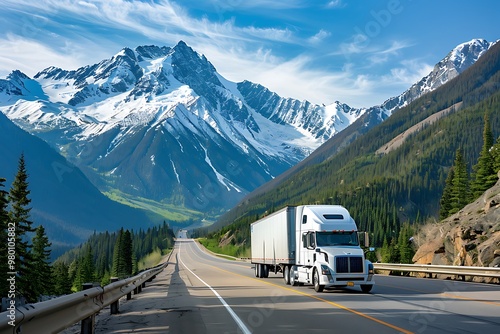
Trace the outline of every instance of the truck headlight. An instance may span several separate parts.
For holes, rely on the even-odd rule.
[[[372,263],[369,263],[368,266],[368,273],[369,275],[373,275],[374,273],[374,267]]]
[[[322,275],[329,275],[331,274],[329,269],[328,266],[324,265],[321,265],[321,269]]]

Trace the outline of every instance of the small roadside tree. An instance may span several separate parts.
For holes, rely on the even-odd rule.
[[[71,293],[72,281],[69,274],[69,267],[63,261],[59,261],[54,263],[52,267],[52,275],[54,282],[53,294],[57,295],[62,295]]]
[[[451,209],[449,212],[450,215],[457,212],[469,203],[470,194],[469,185],[469,175],[466,162],[460,149],[457,149],[456,153],[456,157],[454,163],[454,176],[452,181],[451,202]]]
[[[445,182],[445,186],[444,187],[442,196],[440,200],[440,207],[439,216],[441,220],[442,220],[448,217],[452,208],[452,196],[453,186],[454,172],[454,168],[452,167],[449,172]]]
[[[29,206],[31,202],[29,198],[30,191],[28,188],[28,176],[25,164],[24,154],[21,154],[19,161],[17,173],[9,193],[10,208],[9,215],[9,222],[15,226],[16,240],[15,251],[16,249],[16,269],[18,277],[16,282],[16,286],[19,295],[23,296],[30,302],[36,301],[36,296],[31,288],[32,286],[29,280],[29,272],[33,269],[29,267],[31,262],[30,253],[31,246],[29,234],[34,232],[33,223],[30,219],[30,212],[31,208]]]
[[[0,285],[0,297],[7,297],[9,289],[8,284],[6,284],[8,276],[7,272],[10,272],[8,264],[8,223],[9,217],[7,209],[8,207],[8,192],[4,190],[4,182],[7,180],[4,178],[0,178],[0,236],[1,240],[0,245],[0,282],[3,282]]]
[[[45,228],[41,225],[36,228],[35,235],[33,239],[33,247],[31,253],[31,262],[30,267],[33,269],[28,273],[31,283],[31,288],[34,294],[38,297],[42,295],[49,295],[53,293],[53,278],[50,263],[50,256],[51,252],[50,248],[51,244],[45,232]]]
[[[497,174],[498,171],[494,171],[494,159],[491,152],[493,145],[493,137],[490,125],[488,114],[485,114],[484,119],[483,140],[483,144],[477,163],[473,168],[473,179],[471,183],[471,201],[482,195],[484,191],[485,191],[494,185],[498,179]]]

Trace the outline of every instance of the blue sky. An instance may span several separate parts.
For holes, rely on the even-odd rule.
[[[19,69],[31,76],[49,66],[73,69],[111,57],[123,48],[144,45],[174,46],[181,39],[195,50],[205,55],[226,79],[237,82],[247,80],[262,84],[283,97],[291,97],[316,103],[330,104],[337,100],[355,107],[368,107],[380,104],[390,97],[398,95],[428,73],[436,63],[457,45],[475,38],[483,38],[491,42],[500,39],[500,0],[471,1],[459,0],[385,0],[381,1],[343,0],[209,0],[205,1],[185,0],[170,1],[80,0],[2,0],[0,15],[0,77],[4,77],[14,69]]]

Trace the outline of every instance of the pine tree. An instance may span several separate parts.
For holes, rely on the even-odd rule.
[[[8,274],[6,274],[12,270],[9,270],[8,259],[9,252],[8,251],[9,240],[8,227],[8,213],[7,209],[8,205],[8,192],[4,190],[4,182],[7,180],[4,178],[0,178],[0,282],[3,282],[0,285],[0,297],[6,297],[8,293],[9,289],[7,282]]]
[[[86,248],[86,251],[83,259],[81,262],[81,273],[83,281],[82,283],[90,283],[94,282],[95,278],[95,272],[94,257],[92,248],[90,244],[88,244]]]
[[[440,202],[440,209],[439,216],[441,220],[442,220],[448,217],[452,208],[452,194],[454,174],[454,168],[452,167],[449,172],[445,182],[445,184]]]
[[[132,238],[131,234],[129,230],[126,230],[123,235],[122,243],[123,243],[122,247],[124,267],[125,275],[130,277],[133,271],[133,258],[132,253],[133,247],[132,242]]]
[[[498,137],[495,144],[494,144],[492,149],[491,151],[493,162],[493,169],[494,173],[498,176],[498,172],[500,171],[500,137]]]
[[[121,278],[128,277],[132,274],[133,270],[133,254],[132,236],[129,230],[124,231],[123,228],[119,232],[115,244],[113,252],[113,261],[111,275],[115,277]]]
[[[477,164],[473,167],[474,173],[473,181],[471,183],[471,191],[472,201],[483,194],[483,192],[493,186],[497,180],[497,173],[494,169],[494,161],[491,153],[491,149],[493,145],[493,137],[490,125],[488,114],[485,114],[484,118],[483,141],[483,145],[478,160]]]
[[[46,236],[44,227],[41,225],[36,228],[35,236],[33,239],[33,247],[31,253],[31,260],[32,262],[30,266],[33,269],[27,274],[31,282],[31,290],[33,295],[37,297],[41,295],[48,295],[53,293],[53,289],[52,272],[50,264],[50,256],[51,252],[50,248],[51,244],[47,236]]]
[[[24,296],[28,301],[32,301],[33,295],[30,294],[30,288],[31,282],[29,282],[28,274],[32,269],[28,267],[31,262],[30,253],[31,246],[29,233],[34,232],[30,218],[30,210],[29,205],[31,201],[28,197],[30,193],[27,180],[28,176],[25,165],[24,155],[22,154],[19,160],[18,170],[9,193],[9,199],[11,207],[9,214],[9,219],[10,223],[14,224],[16,232],[16,269],[18,277],[16,283],[16,287],[18,291],[18,295]]]
[[[123,238],[124,232],[122,227],[118,233],[115,243],[113,254],[112,269],[111,273],[112,277],[122,278],[126,276],[126,266],[123,255]]]
[[[71,279],[69,273],[69,268],[63,261],[59,261],[54,263],[52,267],[52,274],[54,286],[53,291],[54,295],[63,295],[71,293]]]
[[[409,223],[405,223],[402,228],[399,234],[398,239],[398,246],[400,261],[400,263],[411,264],[415,252],[412,246],[411,239],[413,235],[413,227]]]
[[[462,153],[460,149],[456,150],[456,155],[454,163],[454,176],[452,184],[451,201],[451,210],[448,212],[451,214],[455,213],[462,209],[469,201],[470,196],[469,195],[469,174],[467,170],[467,166],[464,158]]]

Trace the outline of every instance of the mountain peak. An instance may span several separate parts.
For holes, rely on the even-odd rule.
[[[459,73],[463,72],[467,68],[471,65],[476,62],[479,57],[490,48],[493,43],[488,42],[484,39],[472,39],[472,40],[458,45],[442,60],[445,62],[449,62],[452,67]]]
[[[11,72],[7,77],[8,80],[12,80],[14,81],[21,80],[30,79],[28,76],[19,70],[15,70]]]
[[[157,46],[153,45],[145,45],[143,46],[139,46],[135,48],[135,52],[136,52],[138,56],[137,58],[141,61],[147,59],[154,59],[163,57],[167,56],[171,53],[172,49],[169,47],[164,46],[162,47]]]

